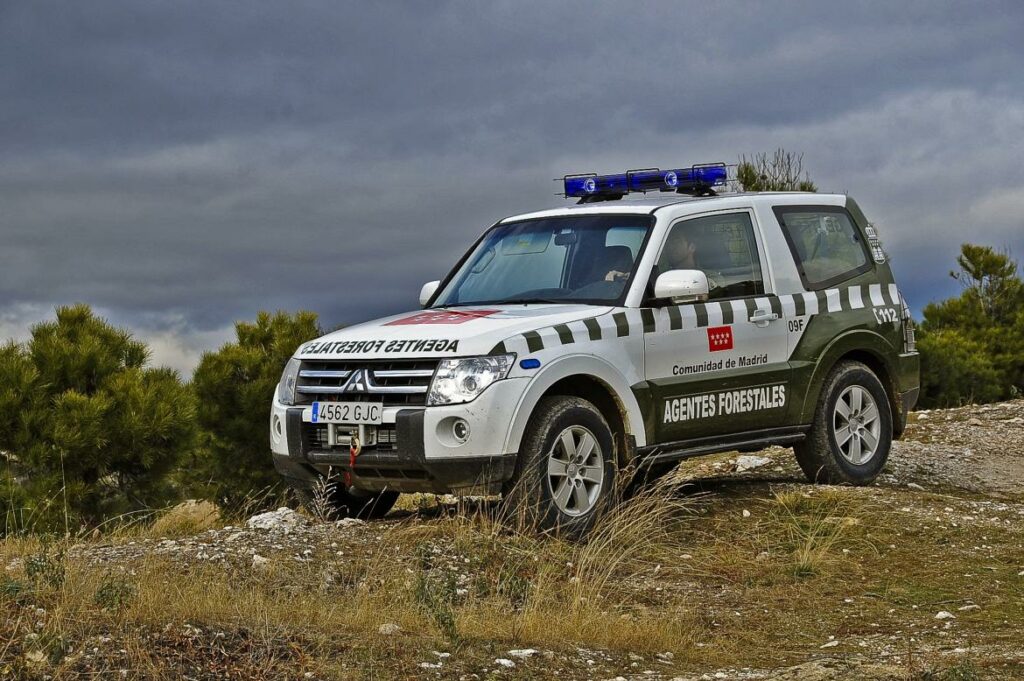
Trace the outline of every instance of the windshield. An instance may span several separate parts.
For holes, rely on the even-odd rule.
[[[434,302],[434,307],[507,303],[577,303],[614,304],[625,291],[653,218],[645,215],[585,215],[531,220],[497,225],[488,232],[451,278]]]

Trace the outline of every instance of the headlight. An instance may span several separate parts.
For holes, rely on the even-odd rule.
[[[514,363],[515,354],[444,360],[440,362],[430,387],[427,405],[441,405],[462,403],[472,401],[492,383],[507,377]]]
[[[287,364],[284,370],[277,389],[277,395],[279,402],[285,405],[294,405],[295,388],[301,361],[293,357]]]

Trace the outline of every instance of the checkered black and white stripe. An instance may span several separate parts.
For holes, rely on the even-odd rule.
[[[676,330],[729,325],[741,320],[746,320],[759,310],[777,314],[780,318],[835,313],[875,307],[901,306],[901,299],[896,284],[871,284],[777,296],[773,295],[654,308],[624,309],[608,314],[544,328],[516,335],[496,345],[491,354],[514,352],[523,355],[558,346],[590,342],[645,333],[662,333]]]

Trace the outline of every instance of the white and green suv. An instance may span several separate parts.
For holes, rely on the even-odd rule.
[[[285,369],[269,415],[275,468],[296,488],[307,491],[325,478],[337,481],[330,496],[340,512],[369,517],[386,513],[400,492],[503,494],[514,508],[526,510],[538,527],[580,535],[590,527],[626,473],[649,477],[695,455],[776,445],[791,446],[809,480],[864,485],[878,476],[919,392],[919,365],[908,308],[901,297],[875,230],[850,196],[800,193],[714,194],[726,175],[719,165],[685,169],[565,178],[566,195],[580,198],[579,204],[505,218],[486,230],[442,281],[427,283],[419,294],[422,309],[345,328],[301,345]]]

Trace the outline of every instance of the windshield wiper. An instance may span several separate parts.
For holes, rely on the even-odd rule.
[[[443,305],[433,306],[430,309],[441,309],[461,307],[476,307],[490,305],[502,305],[507,304],[511,305],[518,304],[569,304],[573,301],[541,298],[516,298],[509,299],[482,301],[462,302],[452,303]]]
[[[567,301],[542,298],[521,298],[519,299],[508,299],[493,301],[493,304],[565,304]]]

